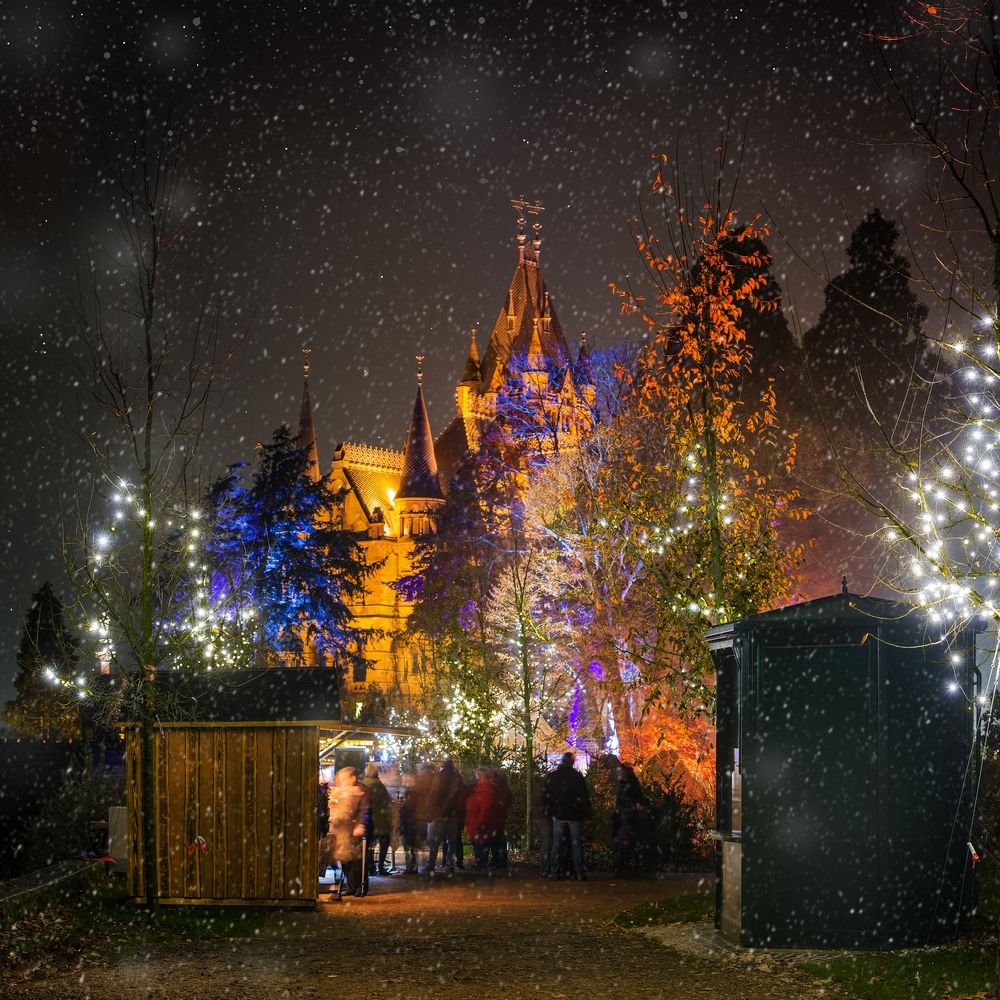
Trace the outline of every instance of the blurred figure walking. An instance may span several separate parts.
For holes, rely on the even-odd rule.
[[[370,795],[372,826],[368,839],[368,871],[372,874],[385,875],[386,859],[392,827],[391,805],[388,791],[380,778],[378,766],[375,762],[370,762],[366,767],[362,784],[368,789]]]
[[[349,766],[341,768],[336,774],[329,798],[330,832],[334,856],[341,865],[344,881],[341,887],[341,895],[352,895],[363,896],[367,890],[366,880],[363,876],[363,841],[370,829],[370,795],[367,788],[358,782],[355,768]]]
[[[570,751],[563,755],[560,765],[547,778],[553,823],[553,840],[550,864],[550,870],[554,878],[561,878],[563,845],[566,835],[570,838],[575,876],[578,880],[586,880],[582,842],[583,823],[590,819],[592,814],[589,792],[584,777],[574,767],[575,756]]]
[[[453,760],[449,758],[444,761],[431,784],[427,810],[430,817],[427,834],[429,855],[425,874],[433,874],[436,864],[439,847],[443,845],[442,864],[448,872],[454,871],[454,853],[457,842],[458,820],[461,810],[464,785]]]
[[[466,804],[465,826],[469,841],[473,846],[476,868],[480,870],[493,870],[506,866],[506,844],[505,827],[507,817],[513,798],[508,785],[498,774],[494,768],[483,766],[476,771],[477,780],[468,797]]]
[[[645,824],[645,815],[650,807],[650,802],[642,790],[634,771],[628,764],[620,763],[616,770],[617,781],[615,805],[612,815],[612,833],[616,854],[615,877],[639,874],[640,870],[638,851]]]

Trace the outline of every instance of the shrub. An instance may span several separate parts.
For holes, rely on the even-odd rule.
[[[57,792],[44,803],[40,812],[26,825],[24,857],[26,866],[33,869],[88,853],[103,853],[106,847],[107,830],[94,826],[95,821],[107,821],[109,807],[124,804],[124,788],[121,778],[102,771],[90,762],[76,760],[67,767]]]

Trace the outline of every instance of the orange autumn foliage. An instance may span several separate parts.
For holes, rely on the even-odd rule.
[[[636,548],[644,551],[655,626],[643,651],[643,680],[648,707],[635,738],[636,756],[648,758],[666,751],[693,798],[712,797],[714,787],[711,731],[706,723],[714,711],[714,673],[703,636],[708,625],[749,615],[782,604],[791,593],[797,554],[783,544],[782,526],[805,515],[788,475],[795,461],[795,438],[782,437],[776,423],[777,399],[772,379],[756,400],[743,396],[752,354],[746,330],[751,311],[778,308],[763,298],[768,260],[761,246],[768,232],[757,217],[743,224],[721,196],[693,211],[682,199],[676,173],[668,181],[666,158],[661,156],[654,185],[665,209],[662,236],[644,223],[636,234],[637,246],[656,293],[648,297],[613,285],[625,312],[642,318],[648,334],[635,366],[622,374],[628,383],[631,401],[619,423],[625,476],[607,484],[603,502],[609,510],[627,510]],[[726,161],[725,150],[719,150],[720,171]]]

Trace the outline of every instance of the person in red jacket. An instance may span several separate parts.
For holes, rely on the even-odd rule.
[[[505,824],[512,801],[512,795],[506,782],[499,777],[495,769],[481,766],[477,771],[477,780],[466,802],[466,831],[474,851],[476,868],[482,870],[492,870],[503,866],[505,855]]]

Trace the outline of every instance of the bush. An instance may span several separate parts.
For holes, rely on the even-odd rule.
[[[106,851],[107,829],[93,826],[95,821],[107,821],[109,807],[125,803],[123,782],[120,777],[107,774],[88,761],[73,761],[65,771],[57,792],[44,803],[40,812],[26,825],[24,855],[26,868],[35,869],[84,854],[98,854]]]

